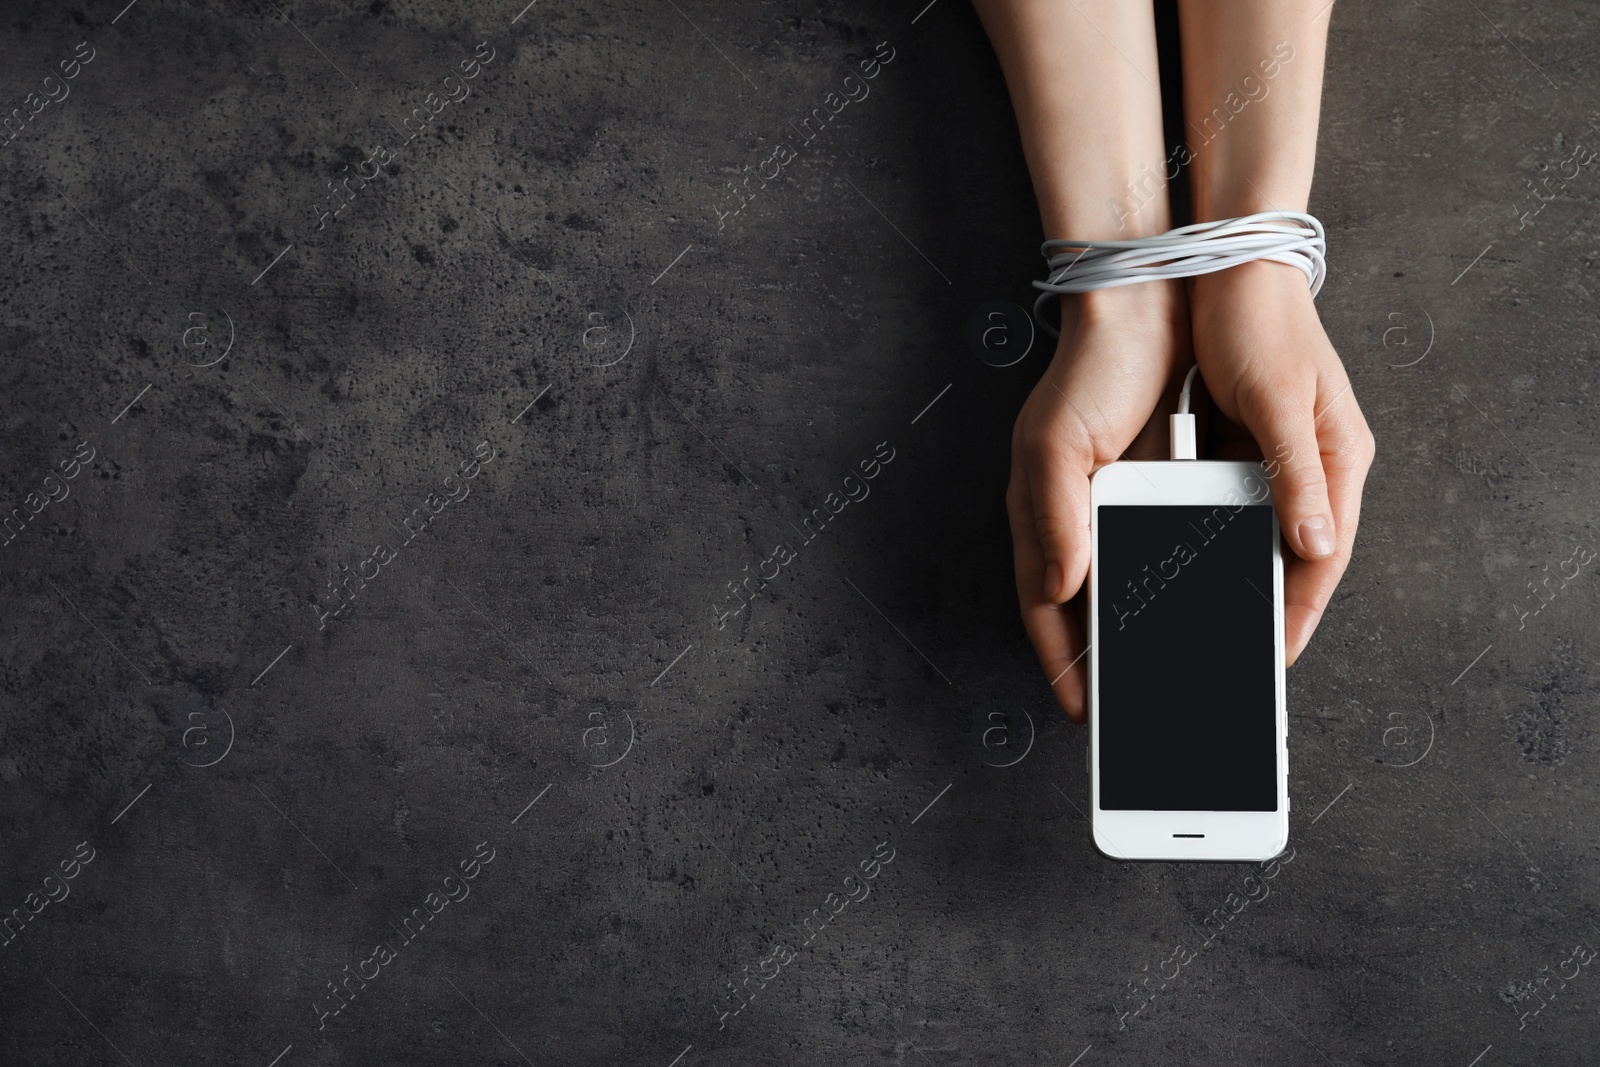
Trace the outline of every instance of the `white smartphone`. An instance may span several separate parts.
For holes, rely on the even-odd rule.
[[[1102,853],[1115,859],[1261,861],[1276,857],[1287,845],[1289,812],[1282,554],[1270,482],[1261,463],[1181,460],[1161,462],[1116,462],[1098,470],[1091,480],[1092,532],[1089,621],[1089,720],[1093,842]]]

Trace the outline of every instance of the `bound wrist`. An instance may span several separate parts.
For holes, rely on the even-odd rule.
[[[1296,267],[1268,260],[1258,260],[1192,278],[1189,291],[1190,312],[1196,331],[1203,331],[1214,314],[1250,309],[1269,316],[1282,314],[1300,307],[1311,308],[1314,315],[1314,301],[1304,273]]]
[[[1181,285],[1171,281],[1154,281],[1062,296],[1063,314],[1072,313],[1081,325],[1101,327],[1147,326],[1152,328],[1171,329],[1183,322],[1185,301]]]
[[[1257,259],[1222,270],[1196,276],[1192,279],[1191,296],[1226,290],[1254,290],[1263,295],[1269,294],[1304,296],[1309,302],[1311,295],[1305,272],[1296,266],[1265,259]]]

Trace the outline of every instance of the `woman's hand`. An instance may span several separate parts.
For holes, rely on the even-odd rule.
[[[1146,283],[1063,298],[1063,329],[1056,355],[1021,410],[1012,434],[1012,465],[1006,500],[1013,540],[1018,597],[1024,624],[1057,700],[1073,721],[1083,723],[1088,715],[1082,614],[1066,603],[1081,591],[1091,561],[1089,476],[1099,467],[1120,457],[1154,459],[1168,456],[1167,419],[1189,361],[1185,298],[1180,282]]]
[[[1375,453],[1375,442],[1351,390],[1350,381],[1319,320],[1303,272],[1285,265],[1260,260],[1192,279],[1189,302],[1194,356],[1215,408],[1254,437],[1272,480],[1275,504],[1283,534],[1293,552],[1285,572],[1286,661],[1291,665],[1304,649],[1351,557],[1359,516],[1361,492]]]

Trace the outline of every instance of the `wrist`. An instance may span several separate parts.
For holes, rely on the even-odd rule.
[[[1203,329],[1210,317],[1220,311],[1255,309],[1267,314],[1281,314],[1302,305],[1314,309],[1314,301],[1304,273],[1299,268],[1269,260],[1257,260],[1192,278],[1189,290],[1189,304],[1196,329]]]
[[[1174,332],[1186,322],[1186,299],[1180,282],[1173,281],[1153,281],[1061,296],[1063,316],[1070,315],[1080,328],[1108,329],[1160,333]]]
[[[1277,292],[1286,295],[1303,295],[1310,300],[1310,289],[1307,284],[1305,272],[1296,266],[1267,259],[1256,259],[1223,270],[1197,275],[1192,278],[1192,292],[1219,289],[1246,289],[1259,291],[1264,295],[1270,292]]]
[[[1122,353],[1121,358],[1143,360],[1139,353],[1159,362],[1174,358],[1189,345],[1188,299],[1180,282],[1163,281],[1145,283],[1060,297],[1063,330],[1051,367],[1065,371],[1081,357],[1082,352]]]

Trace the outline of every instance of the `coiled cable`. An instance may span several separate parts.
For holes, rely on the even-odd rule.
[[[1053,337],[1060,334],[1041,316],[1044,305],[1052,295],[1079,293],[1158,280],[1187,277],[1218,271],[1248,262],[1265,259],[1296,267],[1304,272],[1313,297],[1319,292],[1326,277],[1326,240],[1323,225],[1313,216],[1302,212],[1268,211],[1241,217],[1187,225],[1153,237],[1098,241],[1048,240],[1040,247],[1050,269],[1046,279],[1031,282],[1041,292],[1034,305],[1034,316]]]

